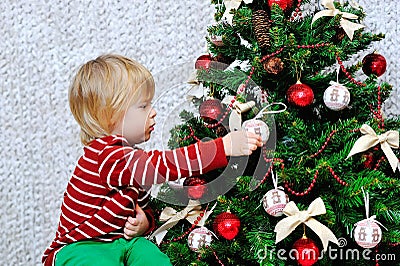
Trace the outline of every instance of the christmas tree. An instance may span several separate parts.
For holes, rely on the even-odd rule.
[[[396,201],[400,194],[399,145],[400,119],[395,117],[385,117],[381,106],[392,90],[391,85],[380,81],[379,77],[385,74],[386,59],[378,53],[366,54],[361,62],[351,62],[351,57],[383,39],[385,35],[366,32],[362,23],[366,16],[362,7],[351,1],[321,0],[321,6],[306,0],[212,0],[215,10],[215,24],[209,27],[207,40],[209,53],[197,58],[195,83],[198,89],[204,89],[204,97],[193,97],[193,103],[198,107],[199,113],[185,111],[180,114],[183,122],[171,131],[170,148],[188,145],[204,139],[222,136],[233,130],[250,130],[262,135],[266,144],[248,158],[231,158],[228,167],[201,176],[186,178],[183,184],[171,183],[163,186],[152,206],[163,217],[168,209],[171,215],[158,223],[168,227],[158,231],[160,248],[169,256],[174,265],[335,265],[383,265],[379,255],[392,265],[400,260],[400,206]]]

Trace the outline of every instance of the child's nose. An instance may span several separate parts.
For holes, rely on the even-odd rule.
[[[157,115],[157,113],[153,107],[150,112],[150,117],[153,118]]]

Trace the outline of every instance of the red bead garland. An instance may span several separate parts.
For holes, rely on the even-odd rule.
[[[297,45],[297,48],[306,49],[311,49],[318,48],[326,46],[330,46],[332,44],[328,43],[318,43],[320,44],[304,45]]]
[[[192,127],[189,126],[190,134],[187,136],[181,139],[181,141],[185,141],[190,138],[192,138],[198,142],[201,140],[196,136],[195,137],[194,130],[193,131]]]
[[[386,160],[385,156],[382,156],[377,162],[374,168],[374,170],[377,170],[380,166],[381,162]]]
[[[261,180],[259,184],[257,184],[256,188],[254,189],[256,189],[264,183],[267,179],[267,178],[270,174],[273,167],[272,164],[268,169],[262,180]]]
[[[285,181],[285,187],[292,195],[299,196],[303,196],[308,194],[313,188],[315,184],[319,174],[319,172],[320,171],[316,170],[314,177],[308,188],[305,191],[301,192],[297,192],[294,190],[289,186],[289,182]],[[328,166],[327,166],[332,176],[336,179],[338,183],[344,186],[349,186],[349,184],[340,178],[334,171],[332,167]]]
[[[214,256],[219,264],[222,266],[224,266],[223,262],[220,260],[215,251],[215,249],[214,251],[211,247]]]
[[[219,264],[219,265],[224,266],[223,262],[220,260],[215,251],[211,246],[207,246],[204,248],[206,248],[212,251],[214,256]],[[200,262],[202,255],[202,253],[199,253],[197,257],[197,258]]]
[[[279,54],[287,47],[285,46],[282,47],[274,52],[270,54],[263,56],[261,60],[260,61],[261,63],[266,60]]]
[[[309,193],[313,188],[315,184],[319,173],[317,169],[314,175],[314,176],[314,177],[308,188],[305,191],[301,192],[297,192],[291,188],[290,189],[289,184],[286,180],[284,185],[287,191],[291,193],[292,195],[299,196],[303,196],[309,194]]]
[[[334,134],[338,133],[337,132],[337,130],[333,130],[329,135],[330,136],[326,138],[326,141],[325,141],[323,146],[315,153],[310,156],[311,158],[315,158],[316,157],[324,151]]]
[[[381,111],[382,105],[381,90],[381,86],[378,86],[377,91],[377,111],[375,111],[373,110],[371,105],[370,104],[370,109],[376,119],[379,121],[378,128],[383,129],[384,129],[384,119],[382,115],[382,109]]]
[[[359,86],[365,87],[366,85],[365,83],[359,82],[355,80],[352,76],[346,69],[343,64],[343,62],[342,62],[340,57],[337,55],[336,57],[342,71],[350,81],[351,82],[356,85]]]
[[[349,184],[339,178],[338,176],[330,166],[328,166],[328,168],[333,177],[337,180],[337,182],[344,186],[349,186]]]
[[[190,128],[189,126],[190,132],[191,130],[191,135],[193,138],[194,139],[198,142],[201,140],[196,136],[195,137],[194,131],[191,126]]]

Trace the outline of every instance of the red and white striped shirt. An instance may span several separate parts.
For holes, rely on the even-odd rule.
[[[132,216],[137,202],[141,208],[146,208],[150,194],[145,190],[153,184],[157,184],[201,174],[227,165],[227,160],[225,155],[223,143],[221,138],[206,142],[201,142],[185,147],[169,151],[151,151],[147,152],[130,146],[126,139],[120,136],[114,135],[93,140],[88,146],[84,147],[84,153],[78,161],[76,167],[67,187],[61,208],[61,213],[55,239],[46,250],[42,259],[44,265],[54,265],[55,256],[61,247],[74,242],[83,240],[112,241],[123,236],[123,230],[127,217]]]

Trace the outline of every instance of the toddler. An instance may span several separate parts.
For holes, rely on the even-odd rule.
[[[61,213],[55,238],[44,254],[42,262],[46,265],[171,265],[168,257],[158,249],[156,245],[140,235],[147,235],[154,227],[154,219],[150,210],[147,206],[149,198],[151,185],[202,174],[227,165],[227,156],[236,156],[249,155],[262,144],[260,137],[254,133],[232,132],[221,138],[206,142],[198,142],[189,146],[169,151],[145,151],[134,146],[149,139],[155,125],[156,112],[152,107],[151,102],[154,95],[155,85],[151,74],[144,66],[124,56],[108,54],[99,57],[84,64],[78,71],[69,89],[69,98],[70,108],[81,129],[81,141],[85,146],[67,186],[61,207]],[[132,229],[132,216],[139,221],[135,238],[123,233]]]

